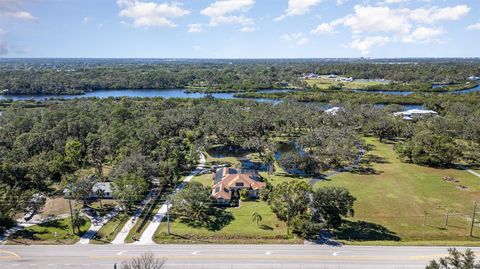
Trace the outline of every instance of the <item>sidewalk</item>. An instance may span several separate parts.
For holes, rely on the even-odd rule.
[[[150,191],[141,203],[142,207],[137,209],[132,216],[127,222],[122,229],[117,235],[114,240],[112,240],[111,244],[117,245],[121,245],[125,244],[125,240],[127,237],[130,231],[134,226],[145,209],[145,205],[147,204],[148,199],[151,199],[153,193],[154,192]]]
[[[144,245],[153,245],[155,244],[152,238],[153,238],[154,234],[160,225],[164,217],[167,212],[167,205],[165,202],[154,216],[152,220],[143,233],[139,240],[133,244]],[[189,176],[185,178],[181,184],[176,188],[172,195],[174,195],[180,190],[184,188],[193,178],[195,176],[204,169],[205,163],[206,162],[205,158],[202,153],[200,158],[200,162],[196,169],[191,172]]]
[[[110,212],[103,216],[98,216],[92,217],[87,215],[87,216],[91,221],[91,225],[88,231],[84,233],[81,237],[81,239],[75,244],[89,244],[90,241],[96,234],[107,222],[118,214],[120,209],[119,208],[115,208]]]

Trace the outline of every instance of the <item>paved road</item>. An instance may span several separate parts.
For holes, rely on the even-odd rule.
[[[443,247],[371,247],[349,246],[338,247],[307,245],[157,245],[153,246],[133,245],[71,245],[67,246],[0,246],[0,268],[26,268],[39,269],[70,268],[81,268],[96,269],[113,268],[113,264],[121,262],[138,256],[145,252],[151,252],[158,258],[166,258],[166,268],[204,269],[235,269],[240,268],[245,269],[258,268],[267,269],[290,268],[294,269],[349,268],[388,268],[423,268],[429,260],[443,256],[447,253],[447,248]],[[474,249],[477,253],[480,248]]]

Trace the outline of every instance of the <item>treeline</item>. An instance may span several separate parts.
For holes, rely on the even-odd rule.
[[[434,83],[464,83],[467,77],[480,74],[480,61],[470,59],[413,59],[409,61],[401,60],[314,60],[177,60],[173,61],[159,60],[137,60],[43,59],[39,60],[29,59],[9,59],[0,61],[0,90],[7,90],[5,94],[63,94],[80,93],[97,89],[154,89],[194,87],[198,91],[253,91],[257,89],[288,87],[307,87],[306,83],[299,78],[305,73],[334,74],[362,79],[386,79],[401,83],[412,83],[416,85],[430,85]]]
[[[308,91],[298,90],[296,91],[285,92],[263,93],[256,92],[246,93],[241,93],[235,94],[235,97],[248,98],[261,98],[279,100],[287,100],[301,102],[339,103],[374,104],[424,105],[430,107],[434,107],[442,103],[457,102],[474,104],[480,102],[480,94],[477,92],[466,94],[454,94],[428,93],[415,93],[408,95],[402,95],[367,92],[355,92],[347,90],[336,90]]]

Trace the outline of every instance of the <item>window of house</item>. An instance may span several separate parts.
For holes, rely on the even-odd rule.
[[[244,185],[244,183],[242,182],[238,182],[234,185],[237,187],[243,187]]]

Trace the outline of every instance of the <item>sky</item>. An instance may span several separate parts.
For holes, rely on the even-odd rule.
[[[154,0],[0,0],[0,57],[64,57],[87,58],[346,58],[359,57],[382,58],[407,57],[480,57],[480,0],[376,0],[372,1],[334,0],[180,0],[176,1]]]

